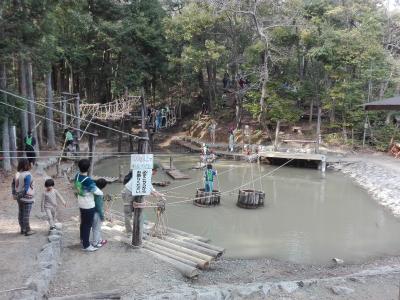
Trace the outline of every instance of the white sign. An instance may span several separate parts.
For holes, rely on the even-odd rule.
[[[153,167],[153,154],[132,154],[131,157],[131,169],[141,170],[146,169],[152,169]]]
[[[143,195],[149,195],[152,189],[152,185],[151,182],[152,178],[153,158],[153,154],[135,154],[131,155],[131,159],[132,179],[130,180],[132,195],[136,196]]]

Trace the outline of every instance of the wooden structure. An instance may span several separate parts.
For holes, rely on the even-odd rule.
[[[291,160],[295,162],[298,161],[305,163],[312,162],[317,165],[322,172],[326,172],[326,156],[321,154],[309,153],[286,152],[268,151],[262,151],[258,154],[261,159],[266,159],[272,164],[276,163],[280,164],[285,161]]]
[[[92,178],[93,180],[97,180],[101,178],[105,179],[108,184],[112,183],[119,182],[119,178],[118,177],[114,177],[102,176],[93,175]]]
[[[242,208],[251,209],[261,207],[259,206],[264,206],[265,194],[264,192],[260,191],[259,191],[247,189],[245,190],[239,190],[238,198],[237,202],[237,206]]]
[[[214,261],[223,255],[225,249],[208,243],[209,239],[172,228],[167,227],[167,233],[161,237],[152,235],[153,230],[155,223],[144,221],[144,239],[142,247],[145,251],[159,259],[169,264],[176,269],[186,277],[191,278],[195,278],[200,274],[200,270],[207,270]],[[123,222],[115,219],[112,223],[104,222],[102,228],[103,232],[115,240],[130,244],[132,243],[126,236],[124,229]]]
[[[204,207],[215,206],[220,204],[221,194],[218,190],[214,190],[211,192],[205,192],[205,188],[201,188],[196,190],[196,197],[193,202],[193,204],[197,206]]]
[[[394,143],[390,148],[390,152],[395,158],[399,158],[400,156],[400,143]]]
[[[170,185],[171,182],[169,181],[162,181],[160,182],[153,182],[152,185],[154,186],[165,187],[169,185]]]

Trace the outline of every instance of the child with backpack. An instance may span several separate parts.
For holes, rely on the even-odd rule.
[[[45,182],[45,189],[42,196],[41,209],[41,211],[46,213],[50,227],[50,230],[54,230],[55,228],[57,205],[57,198],[61,201],[64,206],[65,207],[66,207],[66,203],[64,199],[60,193],[54,188],[55,184],[53,179],[47,179]]]
[[[92,246],[89,241],[90,233],[93,224],[93,220],[95,211],[95,206],[94,195],[103,196],[103,192],[98,188],[92,178],[88,176],[88,171],[90,167],[90,161],[87,159],[81,159],[78,163],[79,172],[76,175],[74,179],[74,184],[77,194],[78,201],[78,205],[80,209],[81,224],[80,225],[80,237],[82,244],[82,250],[90,252],[96,251],[98,248]]]
[[[217,175],[216,171],[213,169],[211,164],[208,164],[204,174],[205,182],[205,192],[213,192],[214,177]]]
[[[107,243],[107,240],[103,240],[101,234],[101,229],[102,223],[105,219],[104,214],[104,197],[99,195],[94,195],[95,207],[95,211],[94,215],[92,228],[93,236],[93,240],[92,245],[97,248],[101,247]],[[107,181],[103,178],[101,178],[95,181],[97,188],[101,190],[104,189],[107,184]]]

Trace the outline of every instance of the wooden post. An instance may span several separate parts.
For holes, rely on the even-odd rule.
[[[139,248],[142,244],[143,224],[143,219],[142,208],[136,208],[134,211],[133,221],[132,236],[132,245]],[[144,91],[142,88],[142,95],[141,99],[142,105],[141,110],[142,108],[142,122],[141,120],[142,129],[139,133],[138,154],[148,154],[148,133],[145,127],[145,118],[146,102],[144,96]],[[144,196],[138,196],[133,200],[138,203],[143,203],[144,199]]]
[[[277,122],[275,134],[274,149],[274,151],[277,151],[278,145],[279,134],[280,128],[280,120],[277,121]]]
[[[122,145],[123,135],[122,135],[124,127],[124,119],[122,118],[120,122],[120,126],[119,129],[120,131],[118,141],[118,147],[117,151],[120,152],[122,151]]]
[[[67,126],[67,100],[65,95],[62,95],[62,122],[63,128],[64,130]]]
[[[363,138],[362,146],[363,148],[365,147],[366,135],[368,127],[368,115],[366,114],[364,125]]]
[[[321,106],[319,103],[318,108],[317,124],[316,137],[316,142],[315,153],[319,153],[319,150],[321,135],[320,129],[321,125]]]
[[[170,170],[174,169],[173,168],[173,158],[174,157],[170,156]]]
[[[75,101],[76,119],[76,128],[79,129],[80,129],[80,97],[79,93],[77,94],[76,95]],[[76,133],[78,141],[80,140],[80,131],[76,131],[78,132]]]
[[[95,151],[96,137],[99,136],[95,133],[89,135],[89,159],[90,163],[89,176],[93,176],[94,162],[94,155]]]

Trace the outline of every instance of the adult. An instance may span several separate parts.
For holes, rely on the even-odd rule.
[[[229,82],[230,76],[228,72],[226,71],[223,78],[223,88],[225,89],[229,86]]]
[[[133,203],[135,199],[132,193],[132,171],[130,171],[125,177],[123,181],[124,186],[125,186],[121,192],[122,197],[124,205],[124,209],[125,229],[128,234],[132,232],[132,226],[131,222],[132,218],[132,214],[134,210],[134,205]],[[152,196],[164,198],[164,194],[161,193],[155,190],[153,186],[151,186],[151,194]],[[154,162],[152,170],[152,176],[155,176],[159,168],[158,163]]]
[[[210,135],[211,142],[214,146],[215,142],[215,136],[217,124],[215,121],[216,120],[213,120],[210,125],[209,127]]]
[[[36,231],[31,230],[29,218],[30,218],[30,213],[35,199],[34,198],[33,180],[32,175],[30,172],[32,165],[28,159],[21,159],[18,164],[18,168],[19,172],[18,177],[16,181],[16,196],[19,209],[18,218],[19,223],[20,227],[20,233],[26,236],[32,235]]]
[[[202,114],[205,114],[203,115],[207,114],[207,106],[205,102],[203,102],[202,105]]]
[[[30,130],[24,140],[24,143],[26,155],[28,158],[29,163],[31,163],[32,167],[35,163],[36,157],[35,149],[34,148],[36,144],[36,140],[35,139],[33,136],[32,131]]]
[[[233,130],[230,130],[229,132],[228,145],[229,151],[232,152],[234,151],[234,137]]]

